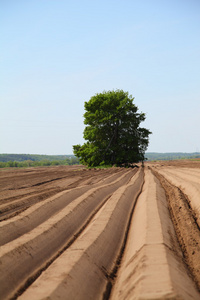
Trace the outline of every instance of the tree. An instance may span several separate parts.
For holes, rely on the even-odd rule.
[[[149,142],[149,135],[151,132],[147,129],[139,127],[141,122],[145,120],[145,113],[138,113],[138,109],[133,102],[134,98],[126,92],[122,90],[118,90],[114,91],[105,91],[94,96],[87,102],[85,104],[84,124],[87,125],[84,130],[84,138],[87,142],[82,145],[73,145],[74,154],[80,159],[80,162],[89,166],[96,166],[102,164],[110,164],[125,165],[144,160],[144,154]]]

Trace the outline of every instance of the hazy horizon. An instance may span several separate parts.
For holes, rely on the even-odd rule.
[[[76,156],[72,153],[58,154],[49,154],[41,153],[43,154],[39,153],[0,153],[0,155],[4,154],[7,155],[5,154],[12,155],[10,154],[17,155],[37,155],[54,156],[67,156],[72,155]],[[183,151],[177,152],[159,152],[149,151],[144,152],[147,154],[148,152],[148,154],[152,153],[153,155],[153,153],[158,154],[180,154],[178,153],[183,154],[200,154],[200,152],[181,152]]]

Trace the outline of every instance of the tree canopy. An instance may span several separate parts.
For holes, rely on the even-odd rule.
[[[108,164],[125,165],[144,160],[144,154],[149,142],[149,134],[152,134],[148,129],[140,128],[140,123],[145,120],[145,113],[138,113],[138,107],[133,103],[134,99],[129,93],[122,90],[117,90],[115,91],[105,91],[94,96],[87,102],[85,102],[85,106],[84,123],[86,126],[84,130],[84,138],[87,142],[82,145],[73,145],[74,154],[80,159],[80,162],[89,166],[95,166],[103,164]]]

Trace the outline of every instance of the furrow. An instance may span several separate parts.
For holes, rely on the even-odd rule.
[[[167,196],[169,207],[176,232],[177,234],[178,240],[182,250],[184,259],[193,277],[193,279],[196,283],[200,292],[200,232],[198,224],[194,217],[193,212],[188,204],[189,202],[186,195],[178,188],[172,184],[161,175],[155,171],[155,174],[159,179],[162,185],[165,190]]]
[[[19,299],[60,299],[102,299],[108,283],[111,279],[111,275],[116,265],[125,237],[128,224],[132,209],[143,184],[143,171],[141,170],[126,184],[124,184],[115,191],[106,203],[102,207],[76,241],[35,281]]]
[[[176,299],[195,300],[199,299],[200,295],[194,283],[190,277],[183,261],[181,249],[178,244],[173,225],[170,218],[165,193],[158,180],[153,175],[150,170],[145,169],[145,181],[142,192],[138,199],[134,212],[125,250],[119,271],[109,299],[114,300],[134,300]]]
[[[90,176],[84,176],[84,178],[75,179],[73,178],[69,179],[67,175],[66,179],[61,179],[65,181],[65,186],[63,187],[58,184],[56,188],[54,187],[43,187],[42,191],[39,183],[36,185],[40,187],[35,191],[23,194],[18,195],[13,197],[1,199],[0,202],[0,221],[6,220],[11,217],[33,205],[46,199],[51,196],[64,190],[70,190],[78,187],[81,182],[81,185],[90,185],[90,182],[86,182],[88,181],[87,177],[91,179]],[[119,177],[120,171],[117,172],[119,173],[110,175],[108,174],[104,174],[104,178],[102,181],[102,174],[96,174],[95,179],[96,184],[103,182],[105,178],[109,183],[109,180],[113,181],[112,177]],[[15,190],[15,194],[20,192],[20,188]],[[34,190],[32,186],[30,188]],[[49,182],[57,181],[55,180]],[[26,188],[29,189],[30,187]]]
[[[0,222],[1,222],[8,219],[12,217],[31,206],[39,202],[41,202],[45,200],[45,199],[58,193],[58,189],[50,189],[48,190],[43,192],[33,193],[33,195],[31,197],[30,195],[25,197],[24,196],[17,200],[15,200],[9,203],[6,203],[0,206]]]
[[[156,170],[167,179],[171,184],[176,186],[182,190],[184,194],[186,194],[188,198],[189,202],[189,204],[193,210],[197,220],[198,225],[200,228],[200,203],[199,199],[200,195],[200,177],[188,175],[176,170],[177,169],[169,170],[168,168],[164,168],[164,169],[165,170],[161,169]]]
[[[126,172],[113,182],[92,188],[71,202],[59,212],[29,232],[1,247],[0,252],[1,269],[0,282],[0,299],[5,299],[13,297],[16,293],[26,285],[28,281],[39,273],[50,262],[57,257],[58,253],[64,249],[76,238],[78,233],[86,226],[91,218],[95,214],[114,191],[129,180],[136,172],[136,170]]]
[[[69,204],[75,199],[93,188],[95,188],[107,185],[110,186],[113,184],[114,186],[120,182],[120,180],[124,181],[128,180],[130,176],[129,172],[125,172],[122,176],[119,174],[113,174],[106,178],[102,179],[99,183],[92,185],[92,187],[87,185],[66,191],[61,192],[54,196],[34,205],[18,216],[6,221],[0,223],[0,246],[5,244],[30,231],[57,213]],[[136,172],[136,168],[135,170],[132,172]]]

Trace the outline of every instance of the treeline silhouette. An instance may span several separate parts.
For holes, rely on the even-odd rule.
[[[165,153],[147,152],[145,155],[146,159],[150,161],[155,160],[169,160],[186,159],[196,159],[200,158],[200,152],[188,153],[179,152]]]
[[[80,164],[79,159],[73,155],[38,155],[32,154],[34,155],[28,154],[0,154],[0,168],[13,167],[27,167],[46,166],[67,165],[73,165]]]

